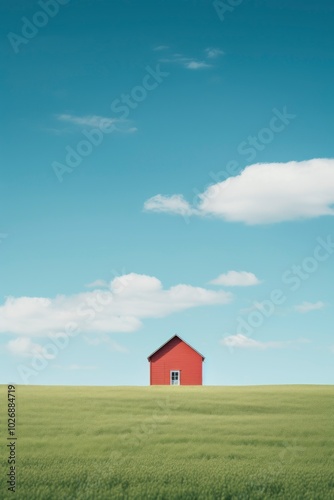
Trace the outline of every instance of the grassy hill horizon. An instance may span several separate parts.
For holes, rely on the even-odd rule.
[[[334,499],[334,475],[333,471],[334,447],[334,385],[302,385],[216,386],[17,386],[17,498],[21,499],[133,499],[252,499],[291,498]],[[1,460],[1,498],[11,498],[6,486],[7,463]],[[1,434],[5,443],[7,417],[4,403],[1,412]],[[6,401],[6,386],[0,386],[1,401]],[[3,457],[6,458],[6,451],[3,445]]]

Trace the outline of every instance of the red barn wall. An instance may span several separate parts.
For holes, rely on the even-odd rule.
[[[202,385],[202,357],[189,346],[180,339],[174,338],[151,357],[150,362],[150,385],[170,385],[170,370],[180,370],[180,385]]]

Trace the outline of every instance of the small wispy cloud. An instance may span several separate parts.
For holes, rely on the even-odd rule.
[[[98,279],[94,281],[85,285],[86,288],[108,288],[109,286],[109,282],[108,284],[105,280],[99,279]]]
[[[160,59],[159,62],[166,63],[177,64],[185,68],[185,69],[194,70],[198,70],[210,68],[213,66],[209,63],[205,61],[194,58],[186,57],[181,54],[176,53],[171,56],[167,58]]]
[[[59,121],[63,121],[75,124],[75,125],[84,126],[99,127],[105,123],[110,126],[120,120],[96,115],[77,116],[69,114],[60,114],[55,116]]]
[[[325,303],[321,301],[315,302],[313,303],[304,301],[304,302],[300,304],[295,306],[294,309],[298,312],[302,313],[306,313],[312,311],[321,309],[325,307]]]
[[[220,56],[224,55],[224,51],[220,50],[222,49],[214,48],[207,48],[206,50],[205,48],[206,57],[209,59],[215,59],[219,57]]]
[[[51,354],[41,345],[37,343],[31,341],[30,337],[19,337],[14,340],[8,341],[7,348],[10,353],[17,356],[30,357],[37,356],[41,356],[47,359],[53,359],[56,355]]]
[[[182,66],[186,69],[193,70],[201,70],[211,68],[213,67],[214,60],[223,55],[224,53],[221,49],[217,48],[206,48],[204,51],[205,57],[200,59],[196,57],[189,57],[185,56],[181,53],[174,53],[160,60],[160,62],[165,63],[173,63]],[[169,48],[166,46],[158,46],[153,50],[166,50]]]
[[[185,216],[194,215],[194,209],[190,207],[189,203],[186,201],[182,195],[177,194],[170,196],[166,196],[159,194],[147,200],[144,204],[144,210],[147,211],[157,212],[164,213],[162,212]]]
[[[227,286],[252,286],[260,284],[261,282],[256,276],[256,275],[250,272],[242,271],[235,271],[231,270],[224,274],[219,275],[218,277],[210,281],[209,284]]]
[[[69,123],[76,126],[81,127],[87,126],[88,127],[106,129],[113,130],[114,132],[133,133],[137,131],[137,128],[132,126],[129,120],[106,117],[98,115],[87,115],[81,116],[70,114],[56,114],[56,119],[61,122]]]
[[[209,68],[211,67],[211,65],[203,61],[192,60],[190,61],[185,62],[185,67],[188,69],[195,70]]]
[[[309,343],[309,340],[301,338],[301,339],[286,341],[270,341],[264,342],[252,339],[242,334],[234,334],[226,337],[220,340],[220,344],[226,347],[238,348],[245,349],[256,349],[260,350],[273,349],[278,349],[290,347],[302,343]]]
[[[154,51],[161,51],[168,50],[169,48],[169,46],[165,45],[159,45],[153,48]]]

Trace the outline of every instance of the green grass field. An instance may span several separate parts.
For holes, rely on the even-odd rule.
[[[18,386],[17,391],[17,493],[7,492],[6,475],[8,471],[6,443],[7,434],[6,387],[1,385],[1,438],[2,448],[0,498],[39,499],[187,499],[334,499],[334,386],[198,387],[66,387]]]

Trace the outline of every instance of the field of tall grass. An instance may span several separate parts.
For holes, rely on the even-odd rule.
[[[334,386],[196,387],[70,387],[20,386],[16,388],[17,406],[17,484],[16,493],[7,492],[6,407],[7,387],[1,386],[1,414],[0,423],[2,455],[0,471],[0,498],[14,498],[27,500],[70,499],[292,499],[334,499]]]

